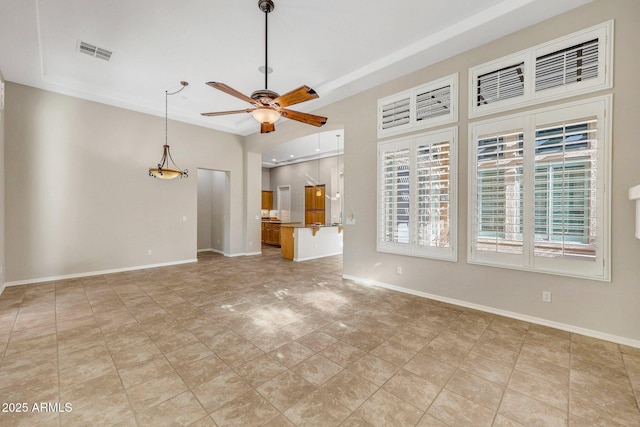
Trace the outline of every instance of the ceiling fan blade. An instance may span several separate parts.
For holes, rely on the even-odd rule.
[[[299,112],[291,110],[284,109],[280,109],[279,111],[282,117],[294,120],[319,127],[324,125],[327,121],[326,117],[314,115],[312,114]]]
[[[207,82],[206,84],[213,88],[217,89],[223,92],[242,100],[252,104],[256,104],[256,101],[223,83],[215,82]]]
[[[269,133],[275,131],[275,124],[265,123],[261,123],[261,133]]]
[[[255,110],[255,108],[247,108],[249,109],[238,110],[234,110],[218,112],[201,113],[202,116],[215,116],[226,115],[242,113],[249,113]]]
[[[319,97],[317,93],[311,88],[305,85],[284,94],[274,99],[270,104],[277,104],[281,107],[285,107],[303,102],[314,99]]]

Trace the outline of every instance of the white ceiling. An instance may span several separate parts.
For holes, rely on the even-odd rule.
[[[241,135],[258,132],[258,125],[249,114],[202,117],[201,112],[243,109],[249,104],[204,85],[208,81],[222,82],[247,95],[264,86],[264,75],[257,70],[264,62],[264,15],[253,0],[0,0],[0,68],[6,80],[164,117],[164,92],[179,89],[181,79],[191,83],[182,93],[169,98],[169,118]],[[269,16],[269,64],[274,70],[269,76],[269,88],[281,94],[305,84],[315,89],[321,98],[295,106],[295,110],[310,111],[431,64],[591,1],[587,0],[411,0],[392,1],[372,0],[274,0],[275,9]],[[79,40],[114,52],[109,62],[77,52]],[[272,159],[278,153],[265,153],[265,159]],[[315,145],[310,142],[310,150],[315,153]]]

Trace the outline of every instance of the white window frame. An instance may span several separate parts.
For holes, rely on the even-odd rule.
[[[424,129],[456,122],[458,121],[458,73],[456,73],[407,90],[378,100],[377,109],[377,135],[379,139],[413,131]],[[445,114],[422,120],[417,120],[416,104],[418,95],[425,92],[438,89],[446,86],[450,86],[450,101],[449,114]],[[383,129],[383,107],[391,103],[404,100],[409,98],[409,120],[407,123],[387,129]]]
[[[415,135],[409,137],[378,143],[377,199],[377,251],[381,252],[451,261],[457,261],[457,177],[458,173],[457,162],[457,150],[458,128],[452,127],[436,131]],[[416,148],[420,146],[441,143],[445,141],[449,143],[449,183],[448,192],[449,209],[448,213],[449,219],[448,247],[419,245],[416,234],[417,202],[417,161]],[[383,153],[408,148],[410,153],[409,210],[408,243],[390,242],[384,241],[382,234],[383,223],[385,220],[382,203],[382,195]]]
[[[540,103],[611,88],[613,87],[613,46],[614,20],[606,22],[498,59],[473,67],[469,69],[469,118],[473,118],[523,107],[535,105]],[[597,38],[599,42],[598,57],[598,77],[565,86],[561,86],[536,92],[535,85],[536,59],[550,53]],[[523,95],[477,106],[477,83],[478,77],[502,68],[521,63],[524,62],[524,91]]]
[[[600,97],[544,108],[529,112],[469,124],[469,138],[470,146],[468,160],[469,164],[468,195],[468,263],[576,277],[605,281],[611,281],[610,207],[611,157],[612,129],[611,123],[612,95]],[[596,251],[595,260],[584,261],[561,258],[547,258],[534,255],[534,241],[535,231],[534,212],[535,134],[537,126],[568,120],[579,119],[591,116],[598,116],[597,137],[597,188]],[[476,199],[477,177],[476,144],[483,136],[520,129],[524,131],[524,166],[523,178],[524,182],[523,237],[522,254],[510,254],[475,250],[477,205]]]

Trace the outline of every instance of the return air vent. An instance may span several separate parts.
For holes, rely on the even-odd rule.
[[[79,41],[78,47],[78,51],[94,57],[109,61],[112,54],[112,52],[110,51],[93,45],[82,41]]]

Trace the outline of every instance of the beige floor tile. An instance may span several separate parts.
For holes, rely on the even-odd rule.
[[[144,411],[136,415],[140,425],[145,426],[189,426],[196,421],[201,419],[207,415],[196,398],[189,390],[185,392]]]
[[[367,353],[351,345],[341,341],[338,341],[323,350],[320,354],[343,367],[345,367],[355,362],[367,354]]]
[[[268,353],[274,350],[291,341],[289,335],[278,329],[279,330],[270,330],[266,331],[258,336],[251,338],[250,342],[259,348],[263,351]]]
[[[118,370],[118,373],[125,387],[130,388],[134,386],[151,380],[165,375],[174,371],[173,367],[167,360],[163,354],[157,354],[135,365],[131,364],[127,367]]]
[[[187,390],[187,386],[176,372],[171,372],[154,378],[146,382],[138,384],[127,389],[127,393],[135,411],[139,412],[149,408],[167,400]]]
[[[354,414],[374,426],[392,426],[415,425],[422,416],[424,412],[401,400],[392,394],[382,389],[380,389],[364,403],[361,407],[356,410]]]
[[[214,355],[214,353],[205,345],[198,341],[198,342],[184,346],[175,350],[169,352],[165,352],[165,356],[176,369],[190,364],[198,360]]]
[[[341,371],[342,367],[320,355],[316,354],[293,367],[291,370],[311,383],[317,386],[322,385]]]
[[[254,388],[258,387],[264,383],[287,370],[287,368],[279,363],[268,355],[265,354],[239,367],[235,368],[236,373],[244,379],[248,384]]]
[[[117,375],[117,371],[109,354],[95,359],[89,359],[83,363],[75,365],[69,368],[60,371],[59,378],[60,387],[64,387],[68,388],[72,386],[89,380],[107,375]]]
[[[294,264],[282,259],[278,248],[265,247],[261,257],[228,258],[215,254],[199,254],[199,263],[8,288],[0,296],[0,395],[5,399],[71,402],[73,413],[0,418],[1,425],[182,425],[211,426],[231,424],[279,426],[310,425],[374,426],[379,425],[459,426],[464,425],[526,426],[539,424],[628,426],[640,424],[640,353],[638,349],[379,288],[365,287],[342,278],[340,256]]]
[[[325,384],[321,389],[322,392],[338,402],[352,411],[356,409],[370,397],[379,387],[346,369],[338,374]]]
[[[297,339],[296,341],[315,352],[320,352],[329,346],[337,342],[338,340],[330,335],[319,331],[315,331],[311,333]]]
[[[371,351],[370,353],[397,366],[402,366],[408,362],[418,352],[410,348],[406,347],[399,343],[390,341],[386,341]]]
[[[345,336],[341,340],[353,346],[358,348],[363,351],[368,352],[372,350],[384,342],[385,340],[384,338],[359,330]]]
[[[289,367],[289,368],[314,355],[314,352],[296,341],[291,341],[271,351],[269,354],[272,358],[284,366]]]
[[[242,343],[225,349],[216,353],[225,363],[226,363],[232,367],[240,366],[265,354],[264,352],[250,342],[246,341]]]
[[[316,391],[303,398],[283,413],[294,425],[317,426],[324,426],[328,427],[337,426],[348,417],[351,411],[320,391]]]
[[[282,412],[286,410],[305,396],[315,391],[317,387],[289,370],[287,370],[279,375],[258,387],[257,391],[277,409]]]
[[[454,366],[449,365],[432,357],[419,353],[403,367],[405,369],[439,386],[444,386],[456,370]]]
[[[452,365],[459,365],[469,353],[478,340],[461,333],[457,333],[447,330],[434,339],[421,350],[422,353]]]
[[[266,399],[264,399],[261,395],[254,391],[249,391],[228,403],[211,414],[212,418],[217,425],[221,427],[230,425],[243,426],[261,425],[271,420],[280,414]]]
[[[399,367],[371,354],[368,354],[352,364],[348,366],[349,370],[354,373],[379,386],[381,386],[398,371]]]
[[[399,398],[421,410],[424,411],[429,407],[440,391],[441,387],[434,384],[425,379],[414,374],[406,370],[402,369],[389,380],[386,382],[382,388]]]
[[[488,409],[497,410],[503,395],[504,390],[504,386],[490,381],[478,376],[472,374],[463,370],[457,370],[446,385],[446,389],[455,393]]]
[[[524,425],[559,426],[564,426],[568,425],[568,417],[567,412],[551,406],[511,390],[507,390],[504,395],[498,412],[508,418]]]
[[[445,389],[438,396],[428,410],[427,413],[439,420],[451,426],[491,426],[495,415],[495,411],[486,408]]]
[[[177,371],[182,378],[189,387],[194,387],[210,380],[229,370],[229,366],[216,356],[214,355],[198,360],[188,365],[178,368]]]
[[[243,394],[251,390],[251,387],[240,377],[234,372],[230,370],[222,374],[207,382],[193,388],[192,390],[205,410],[209,414]]]
[[[495,383],[506,385],[512,372],[513,368],[475,354],[471,354],[460,364],[459,368],[472,374],[479,376]]]
[[[541,378],[516,369],[513,372],[508,385],[509,389],[552,406],[561,410],[566,411],[568,407],[569,399],[569,384],[563,385],[545,380]]]
[[[564,385],[569,381],[569,369],[566,367],[558,365],[541,358],[537,358],[529,355],[521,354],[516,364],[516,369],[526,372],[532,375],[538,376],[548,381]]]

